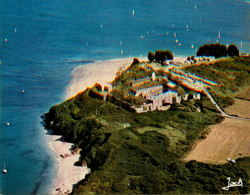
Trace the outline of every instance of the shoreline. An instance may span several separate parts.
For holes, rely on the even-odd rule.
[[[55,154],[56,158],[56,164],[57,168],[56,173],[57,171],[56,176],[53,180],[51,189],[49,189],[49,194],[68,194],[72,192],[73,186],[81,180],[85,178],[85,177],[90,171],[90,169],[86,166],[75,166],[74,163],[78,161],[80,157],[80,154],[74,154],[74,156],[71,152],[71,149],[74,145],[75,144],[61,141],[62,136],[58,135],[53,135],[49,133],[45,135],[47,143],[52,152]],[[61,156],[65,156],[64,158]]]
[[[51,151],[55,154],[56,158],[56,164],[57,170],[56,176],[53,181],[52,187],[49,191],[49,194],[68,194],[72,192],[73,186],[81,180],[83,180],[90,170],[87,166],[74,166],[74,163],[79,160],[81,154],[71,155],[71,149],[74,144],[61,141],[61,135],[52,135],[49,130],[45,136],[48,145]],[[66,89],[65,100],[69,99],[75,96],[89,87],[91,87],[97,82],[101,83],[105,83],[110,82],[114,80],[117,72],[126,69],[132,63],[134,58],[126,58],[124,59],[116,59],[104,61],[97,61],[82,65],[77,66],[71,73],[72,80]],[[145,58],[139,58],[140,61],[148,59]],[[63,159],[62,155],[65,156]]]
[[[115,79],[117,72],[125,70],[126,68],[132,64],[134,58],[121,58],[117,59],[113,59],[102,61],[96,61],[82,65],[77,66],[71,73],[72,80],[71,81],[67,87],[65,92],[64,99],[67,100],[75,96],[89,87],[91,87],[97,82],[103,85],[106,83],[112,82]],[[176,61],[183,62],[187,59],[187,57],[181,56],[176,56],[175,59]],[[140,63],[142,61],[148,61],[148,57],[134,57],[138,59],[139,59]]]
[[[71,73],[72,80],[71,81],[69,85],[67,86],[64,99],[66,100],[71,98],[75,96],[89,87],[91,87],[97,82],[101,83],[102,84],[113,81],[115,78],[116,74],[118,71],[126,69],[133,62],[133,58],[127,58],[123,59],[117,59],[102,61],[97,61],[77,66]],[[145,60],[144,58],[138,60]]]

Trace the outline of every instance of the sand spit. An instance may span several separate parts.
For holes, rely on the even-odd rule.
[[[110,82],[114,80],[116,76],[116,73],[120,70],[126,69],[133,61],[133,58],[127,58],[129,59],[124,59],[114,60],[95,62],[83,65],[76,68],[72,71],[72,80],[66,90],[66,95],[65,99],[68,99],[74,96],[80,92],[84,91],[87,87],[91,87],[97,82],[101,84],[106,84],[104,83]]]

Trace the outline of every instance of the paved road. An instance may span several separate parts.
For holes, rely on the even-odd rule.
[[[250,120],[249,118],[240,117],[229,115],[223,111],[219,105],[217,103],[209,92],[205,89],[203,89],[204,92],[211,101],[215,106],[219,112],[220,112],[222,116],[230,118],[241,119],[246,120]]]

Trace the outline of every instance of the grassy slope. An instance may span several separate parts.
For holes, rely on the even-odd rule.
[[[77,146],[83,148],[82,157],[88,164],[92,171],[85,180],[79,182],[74,188],[74,193],[245,193],[249,192],[249,184],[246,183],[249,179],[250,158],[240,159],[236,164],[214,165],[200,163],[193,161],[186,163],[182,162],[181,158],[191,148],[194,141],[205,136],[207,126],[213,124],[220,122],[222,119],[214,113],[214,107],[205,97],[200,101],[189,101],[179,105],[172,106],[172,110],[161,112],[156,111],[147,113],[137,114],[129,112],[110,103],[88,97],[88,90],[76,97],[57,106],[52,107],[46,117],[46,127],[53,129],[55,134],[63,134],[66,140],[75,142]],[[244,188],[235,188],[227,192],[220,189],[228,183],[226,179],[229,175],[234,181],[240,177],[244,179]],[[199,106],[202,112],[195,111]]]
[[[249,86],[250,80],[249,74],[250,72],[250,58],[241,57],[243,58],[238,57],[240,58],[230,59],[226,61],[221,61],[214,63],[205,63],[201,64],[198,66],[192,66],[185,69],[187,71],[189,71],[205,77],[206,78],[216,81],[220,83],[221,84],[213,88],[214,92],[220,95],[224,95],[235,96],[244,91],[245,87]]]

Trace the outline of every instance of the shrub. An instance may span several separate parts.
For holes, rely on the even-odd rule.
[[[132,63],[131,66],[138,64],[140,64],[140,62],[138,58],[134,58]]]

